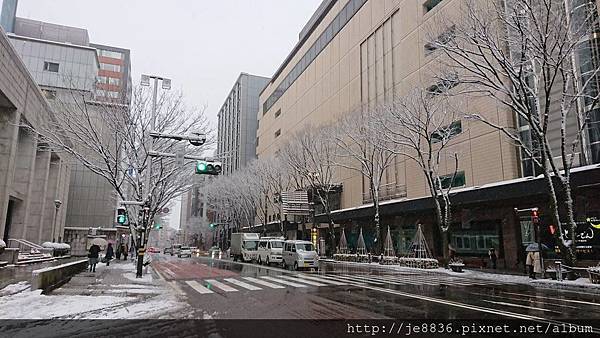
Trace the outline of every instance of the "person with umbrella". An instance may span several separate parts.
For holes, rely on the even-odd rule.
[[[100,246],[92,242],[92,244],[89,250],[88,258],[89,260],[89,271],[91,272],[95,272],[95,269],[98,262],[99,254],[101,250]]]
[[[548,248],[542,244],[541,246],[537,243],[533,243],[528,245],[526,249],[527,253],[526,264],[529,276],[532,279],[536,279],[536,273],[543,273],[542,268],[541,256],[540,253],[541,249]]]

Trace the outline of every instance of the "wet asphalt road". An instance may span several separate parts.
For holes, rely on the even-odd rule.
[[[154,256],[153,267],[173,288],[184,296],[195,312],[181,317],[213,319],[439,319],[518,319],[550,321],[554,323],[570,322],[574,320],[589,320],[590,325],[600,328],[600,294],[540,288],[524,285],[461,277],[417,270],[397,271],[365,267],[350,267],[346,265],[323,262],[319,271],[292,272],[275,267],[267,267],[249,263],[239,263],[226,260],[213,260],[205,257],[179,258],[159,254]]]

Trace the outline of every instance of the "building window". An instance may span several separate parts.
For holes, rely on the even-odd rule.
[[[436,37],[434,41],[429,42],[424,45],[425,52],[426,56],[437,50],[439,45],[443,45],[447,44],[453,40],[454,40],[455,36],[455,27],[454,25],[450,27],[444,32],[437,37]]]
[[[46,99],[50,100],[54,100],[56,97],[57,92],[54,90],[45,89],[41,89],[42,93]]]
[[[113,58],[118,59],[122,59],[123,55],[122,53],[114,51],[104,50],[98,50],[98,55],[101,56]]]
[[[281,129],[278,129],[275,133],[275,138],[279,137],[281,134]]]
[[[59,70],[59,65],[58,63],[50,62],[45,61],[44,64],[44,71],[54,72],[58,72]]]
[[[108,84],[113,85],[118,85],[116,86],[120,85],[120,79],[111,77],[109,77],[108,80]]]
[[[100,69],[115,72],[119,72],[121,71],[121,67],[119,65],[115,65],[111,64],[101,63],[100,65]]]
[[[447,78],[442,79],[437,83],[427,88],[427,91],[430,96],[433,96],[445,93],[446,92],[452,88],[458,85],[460,82],[458,78],[458,75],[454,74],[450,74]]]
[[[442,189],[446,189],[450,187],[460,187],[465,186],[466,182],[465,175],[464,171],[460,171],[456,173],[456,176],[452,174],[441,176],[440,177],[441,185]],[[454,176],[454,181],[453,179]]]
[[[275,118],[279,117],[281,114],[281,109],[279,109],[275,114]]]
[[[443,0],[428,0],[423,3],[424,13],[428,13],[430,11],[439,4]]]
[[[431,137],[432,143],[436,143],[440,142],[444,140],[448,140],[458,135],[462,132],[462,124],[460,120],[458,120],[432,133]]]

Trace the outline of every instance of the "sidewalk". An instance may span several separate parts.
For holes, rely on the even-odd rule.
[[[423,269],[404,267],[397,265],[382,265],[378,263],[364,263],[335,261],[330,259],[321,260],[333,264],[348,265],[358,267],[363,267],[376,268],[391,271],[401,272],[413,271],[417,270],[426,273],[438,273],[464,277],[502,282],[528,285],[541,288],[566,289],[580,291],[600,293],[600,284],[592,284],[587,276],[582,277],[576,280],[572,281],[567,280],[559,281],[548,279],[531,279],[527,276],[516,271],[497,270],[489,269],[473,269],[465,268],[463,273],[454,272],[448,269],[441,267],[437,269]]]
[[[141,278],[135,278],[135,266],[133,262],[114,261],[108,267],[102,263],[97,265],[96,272],[83,272],[72,277],[71,281],[47,295],[42,295],[40,290],[31,291],[27,282],[22,281],[8,286],[0,290],[0,319],[46,319],[50,318],[71,319],[129,319],[152,318],[174,318],[170,314],[178,311],[186,305],[163,280],[155,277],[151,267],[148,267],[148,272]]]

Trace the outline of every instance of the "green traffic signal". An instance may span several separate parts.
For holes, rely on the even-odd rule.
[[[117,215],[116,219],[117,223],[123,225],[127,223],[128,221],[127,213],[126,209],[121,207],[117,209]]]
[[[195,169],[196,174],[217,175],[221,174],[222,166],[220,162],[208,161],[198,161],[196,165],[196,171]]]

